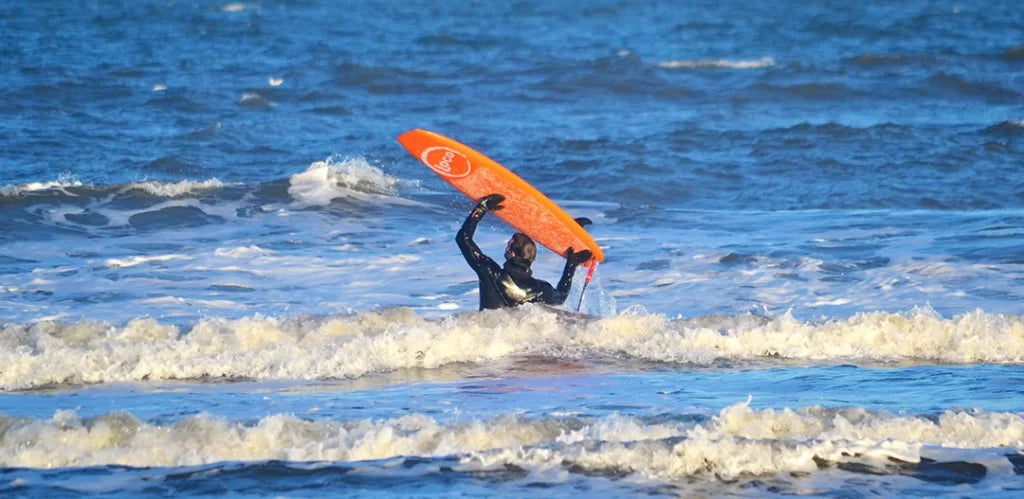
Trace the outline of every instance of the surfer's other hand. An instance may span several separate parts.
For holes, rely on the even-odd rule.
[[[578,253],[576,253],[572,247],[569,247],[566,252],[566,258],[569,264],[573,266],[577,266],[591,259],[593,253],[589,250],[584,250]]]
[[[478,206],[486,211],[496,211],[505,208],[500,204],[506,199],[503,195],[494,193],[496,194],[491,194],[481,199]]]

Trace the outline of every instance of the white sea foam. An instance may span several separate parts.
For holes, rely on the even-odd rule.
[[[175,198],[185,197],[206,191],[222,189],[226,184],[216,179],[208,179],[201,181],[187,180],[176,182],[143,181],[120,186],[119,191],[126,192],[137,189],[158,197]],[[56,191],[71,195],[78,194],[67,190],[69,188],[87,187],[81,181],[62,179],[46,182],[36,182],[20,185],[13,185],[0,187],[0,196],[15,196],[33,192]],[[109,201],[109,196],[104,200],[90,205],[88,209],[106,215],[111,221],[110,225],[122,225],[127,223],[127,219],[133,212],[107,209],[103,209],[103,204]],[[78,214],[87,211],[79,206],[64,206],[47,209],[48,217],[56,223],[66,223],[65,214]]]
[[[671,320],[631,309],[614,318],[567,321],[537,306],[517,309],[464,314],[441,320],[427,320],[404,308],[340,317],[283,319],[257,316],[233,320],[214,318],[202,320],[185,333],[149,318],[134,320],[122,327],[90,322],[66,323],[9,324],[0,333],[0,389],[14,390],[69,383],[102,383],[147,380],[234,377],[258,379],[330,379],[359,377],[369,373],[406,368],[433,368],[457,362],[478,362],[518,355],[575,358],[612,355],[648,361],[707,365],[721,359],[756,361],[760,359],[907,361],[958,363],[1024,363],[1024,318],[979,311],[947,319],[926,308],[900,314],[876,312],[820,322],[802,322],[788,315],[772,319],[749,315]],[[138,331],[158,330],[159,341]],[[203,304],[232,308],[233,302]]]
[[[267,101],[262,97],[258,94],[253,92],[245,92],[240,96],[239,101],[240,104],[250,106],[263,106],[267,105]]]
[[[328,420],[310,421],[286,414],[269,415],[249,424],[208,415],[191,416],[165,426],[143,422],[129,413],[117,412],[86,419],[71,411],[56,411],[51,419],[22,419],[0,416],[0,462],[1,466],[43,468],[103,465],[154,466],[189,466],[224,461],[367,461],[403,456],[458,456],[462,471],[502,468],[509,465],[532,470],[578,468],[596,471],[615,470],[662,482],[697,476],[730,480],[741,476],[817,470],[821,463],[857,463],[882,469],[894,459],[913,464],[928,456],[987,458],[994,462],[1011,448],[1024,449],[1024,418],[1014,413],[946,411],[934,419],[854,409],[803,408],[752,410],[747,401],[724,408],[719,414],[704,422],[674,421],[651,423],[629,416],[613,415],[600,418],[552,417],[532,419],[509,415],[486,420],[440,420],[418,413],[390,419]]]
[[[739,60],[717,59],[689,60],[672,60],[664,61],[657,63],[660,67],[673,69],[680,68],[694,69],[701,68],[718,68],[741,69],[756,69],[774,66],[774,58],[766,56],[755,60]]]
[[[130,184],[125,189],[141,189],[153,195],[163,197],[180,197],[204,191],[215,190],[223,188],[225,184],[215,178],[199,181],[185,180],[173,183],[152,181],[147,181]]]
[[[258,4],[244,3],[237,2],[235,3],[230,3],[221,7],[222,12],[242,12],[247,10],[258,9],[259,5]]]
[[[675,481],[695,475],[730,480],[746,475],[767,475],[783,472],[815,472],[822,463],[857,463],[881,472],[895,460],[913,464],[931,456],[956,459],[964,455],[1002,462],[1005,469],[1009,467],[1003,457],[1007,447],[1024,448],[1024,417],[1010,413],[963,412],[947,411],[936,422],[926,418],[874,413],[861,409],[836,410],[813,408],[754,411],[744,403],[726,408],[710,422],[676,430],[684,439],[659,440],[655,432],[652,439],[637,438],[631,442],[591,439],[569,445],[527,446],[474,453],[462,459],[463,464],[491,469],[511,465],[527,469],[545,469],[578,466],[585,469],[625,471],[658,481]],[[962,452],[966,449],[991,449],[987,453]]]
[[[810,303],[809,306],[815,307],[826,306],[839,306],[849,304],[853,300],[842,298],[837,298],[829,300],[821,300]]]
[[[243,259],[276,254],[276,252],[271,250],[267,250],[255,245],[249,245],[249,246],[230,248],[218,248],[213,252],[217,257],[236,258]]]
[[[165,255],[141,256],[134,256],[123,258],[112,258],[105,260],[104,264],[106,267],[119,268],[125,268],[157,262],[160,263],[175,260],[186,260],[192,258],[186,255],[174,254],[167,254]]]
[[[4,186],[0,187],[0,195],[5,196],[14,196],[29,192],[34,192],[50,190],[56,190],[66,192],[65,189],[69,187],[81,187],[84,185],[79,181],[62,178],[54,181],[40,182],[32,182],[25,184]]]
[[[269,415],[251,426],[206,415],[187,418],[175,424],[164,427],[143,423],[128,413],[112,413],[85,421],[72,411],[57,411],[51,420],[14,420],[0,417],[0,428],[7,427],[0,452],[0,465],[44,468],[109,464],[137,466],[174,466],[195,465],[228,460],[355,461],[379,459],[397,456],[438,456],[511,446],[536,444],[556,438],[561,430],[558,424],[544,421],[530,422],[512,416],[486,422],[476,421],[446,427],[430,417],[418,414],[387,420],[325,421],[321,422],[302,420],[290,415]]]
[[[348,159],[337,161],[332,157],[324,161],[315,162],[305,172],[291,176],[288,192],[295,200],[296,207],[328,206],[335,198],[345,198],[368,199],[372,195],[396,196],[399,179],[390,176],[361,159]]]

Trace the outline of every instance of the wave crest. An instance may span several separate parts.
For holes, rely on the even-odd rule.
[[[915,474],[915,466],[944,458],[979,457],[972,449],[989,449],[984,461],[990,462],[1003,458],[1004,446],[1024,446],[1024,417],[1009,413],[946,411],[935,422],[928,418],[900,416],[857,409],[840,410],[812,407],[793,410],[750,410],[747,402],[724,408],[712,421],[688,427],[680,425],[668,429],[676,438],[659,437],[666,429],[645,428],[653,438],[628,441],[589,439],[567,445],[510,448],[473,454],[462,460],[489,469],[511,465],[529,469],[549,469],[567,466],[593,470],[616,470],[656,480],[673,482],[695,476],[732,480],[751,475],[760,476],[784,472],[814,472],[821,468],[837,467],[875,474]]]
[[[652,422],[629,416],[527,418],[511,414],[491,419],[447,420],[416,413],[390,419],[307,420],[288,414],[272,414],[250,423],[204,414],[161,425],[143,422],[130,413],[116,412],[85,419],[73,411],[57,411],[50,420],[0,416],[0,465],[8,467],[50,467],[116,465],[148,467],[200,465],[225,461],[299,461],[364,462],[406,456],[457,459],[462,470],[477,471],[511,466],[534,471],[557,470],[616,475],[630,474],[653,480],[673,482],[697,475],[725,480],[784,472],[813,472],[819,469],[851,464],[875,474],[904,472],[934,459],[984,457],[987,464],[1001,458],[1009,446],[1024,447],[1024,418],[1014,413],[946,411],[935,417],[909,416],[858,409],[832,409],[817,407],[751,410],[749,400],[726,407],[710,419],[681,416],[675,420]]]
[[[399,182],[397,178],[387,175],[361,158],[337,160],[333,156],[323,161],[314,162],[306,171],[290,177],[288,192],[299,206],[327,206],[336,198],[354,198],[363,199],[367,195],[396,196]]]
[[[776,61],[771,57],[766,56],[758,59],[742,60],[718,59],[680,60],[671,60],[659,62],[657,65],[663,68],[674,69],[697,69],[712,68],[735,69],[760,69],[774,66]]]
[[[135,189],[139,189],[148,193],[154,196],[172,198],[188,196],[206,191],[217,190],[222,188],[226,185],[215,178],[200,181],[185,180],[177,182],[165,182],[147,181],[130,184],[126,187],[126,190]]]
[[[398,308],[341,317],[307,317],[277,318],[257,316],[233,320],[216,318],[202,320],[186,332],[150,319],[136,319],[121,327],[96,322],[19,324],[7,325],[0,332],[0,390],[25,390],[51,385],[212,378],[281,379],[340,379],[405,368],[433,368],[459,362],[476,362],[521,355],[576,359],[590,357],[613,356],[644,361],[709,365],[720,360],[750,362],[788,360],[893,362],[904,361],[955,363],[1024,363],[1024,317],[978,311],[947,319],[926,308],[900,314],[877,312],[821,322],[804,322],[787,315],[771,319],[751,315],[713,316],[672,320],[660,315],[631,312],[615,317],[589,320],[565,318],[538,306],[516,309],[464,314],[441,320],[426,320],[409,309]]]
[[[0,197],[15,197],[31,195],[33,202],[64,199],[68,197],[91,198],[100,199],[112,195],[129,195],[140,192],[150,196],[165,198],[177,198],[190,196],[199,193],[219,190],[227,185],[215,178],[204,180],[185,180],[174,182],[152,181],[143,181],[119,185],[101,186],[85,184],[80,181],[64,179],[54,181],[4,186],[0,187]]]
[[[16,197],[28,193],[34,193],[50,191],[55,191],[67,194],[66,188],[78,188],[83,186],[82,182],[65,178],[60,179],[52,181],[25,183],[27,184],[0,186],[0,198],[7,197]]]

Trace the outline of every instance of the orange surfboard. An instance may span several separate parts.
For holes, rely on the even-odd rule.
[[[504,208],[493,213],[517,230],[529,236],[543,246],[564,257],[569,246],[576,251],[591,250],[594,261],[604,261],[603,252],[591,236],[564,210],[531,185],[501,165],[470,147],[440,134],[420,129],[415,129],[399,135],[398,140],[407,150],[444,180],[476,202],[492,193],[502,194],[507,199],[501,204]]]

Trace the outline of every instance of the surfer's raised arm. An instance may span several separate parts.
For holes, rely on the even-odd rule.
[[[492,194],[480,200],[467,217],[456,236],[456,242],[467,262],[479,273],[483,265],[492,260],[483,253],[473,240],[476,228],[479,222],[488,211],[495,211],[504,208],[499,204],[506,198],[499,194]]]

